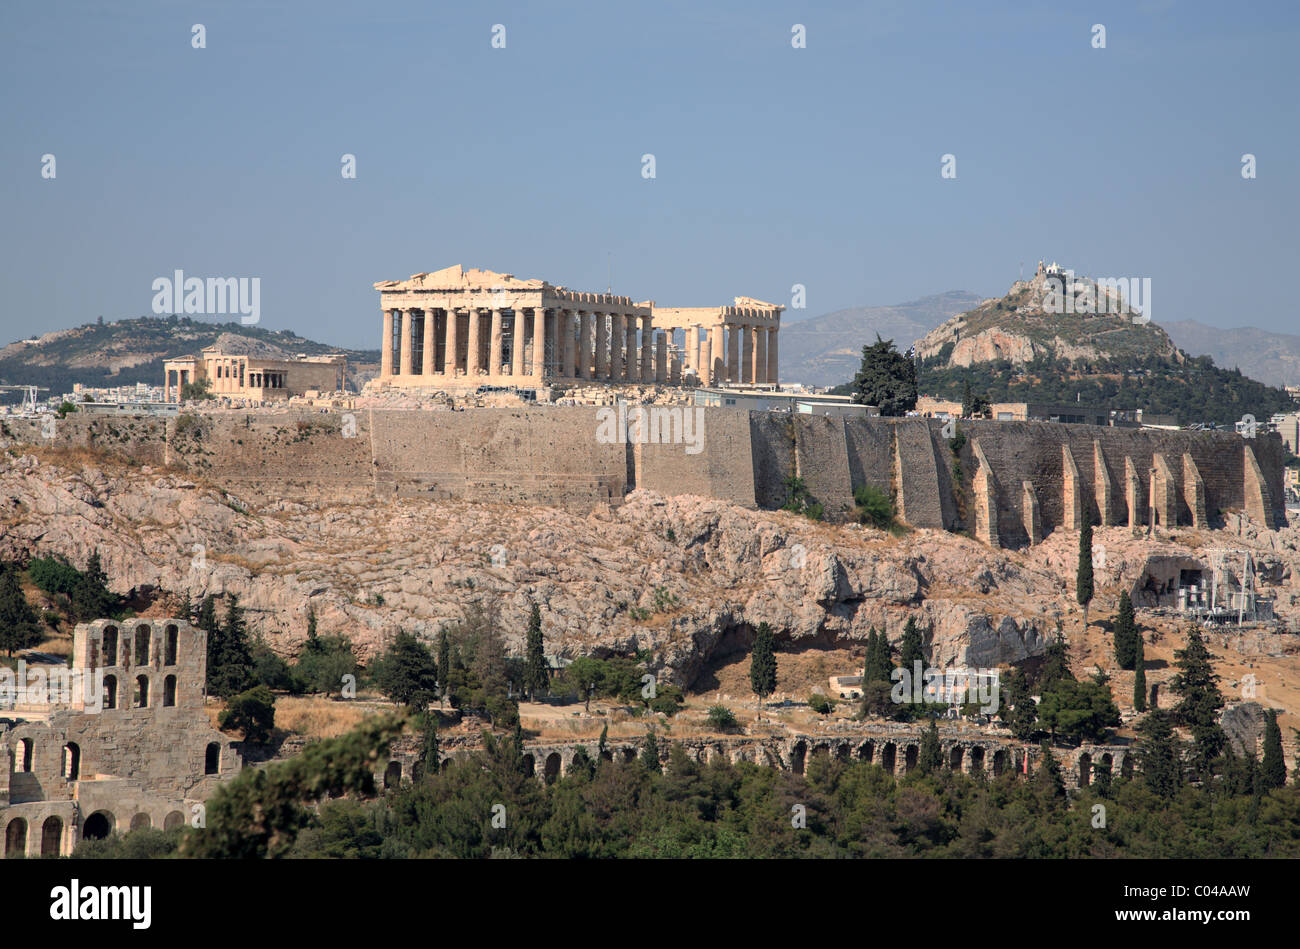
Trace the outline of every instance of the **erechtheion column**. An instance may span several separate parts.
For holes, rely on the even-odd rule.
[[[778,384],[779,380],[778,351],[778,329],[774,327],[767,330],[768,341],[767,346],[767,383],[772,384]]]
[[[392,344],[393,336],[394,310],[383,310],[383,324],[381,354],[381,376],[391,376],[393,372],[393,349]]]
[[[545,328],[546,324],[545,309],[541,307],[534,307],[532,342],[532,359],[533,363],[532,372],[539,382],[543,380],[545,368],[544,364],[545,344]]]
[[[501,372],[501,361],[503,338],[503,314],[501,308],[493,308],[491,314],[490,345],[488,371],[490,376],[499,376]]]
[[[410,310],[404,309],[399,311],[401,318],[400,354],[399,375],[412,375],[412,322]]]
[[[524,338],[525,322],[523,314],[520,309],[514,308],[512,319],[512,343],[511,376],[516,378],[526,375],[524,367]]]

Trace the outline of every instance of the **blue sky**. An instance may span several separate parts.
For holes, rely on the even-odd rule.
[[[789,304],[794,283],[808,289],[805,315],[964,288],[993,296],[1043,256],[1096,276],[1151,277],[1154,317],[1295,330],[1289,298],[1297,253],[1297,5],[1286,3],[769,3],[765,2],[527,3],[3,2],[0,27],[0,342],[93,320],[149,314],[157,276],[260,277],[262,325],[342,345],[377,347],[380,314],[373,282],[461,263],[590,290],[613,290],[666,305],[715,305],[741,294]],[[1256,155],[1258,178],[1242,179],[1241,155]],[[943,154],[956,155],[956,179],[940,178]],[[342,155],[356,155],[357,178],[340,176]],[[791,48],[792,25],[806,26],[807,48]],[[41,178],[42,155],[55,155],[57,177]],[[194,23],[206,27],[206,49],[191,48]],[[1094,23],[1106,26],[1106,49],[1092,48]],[[655,179],[641,176],[644,153],[655,155]],[[492,48],[493,25],[505,26],[505,49]]]

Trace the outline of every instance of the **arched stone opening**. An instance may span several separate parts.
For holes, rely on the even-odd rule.
[[[561,772],[561,755],[557,752],[552,752],[545,758],[544,775],[545,781],[549,784],[557,780]]]
[[[100,810],[93,813],[86,820],[83,826],[81,835],[84,839],[97,840],[106,839],[114,830],[115,820],[110,812]]]
[[[868,763],[872,763],[874,755],[874,742],[868,741],[860,746],[858,750],[858,756],[860,760]]]
[[[908,744],[905,749],[904,768],[905,772],[910,772],[916,767],[919,759],[919,746],[915,744]]]
[[[961,745],[955,745],[950,749],[949,760],[949,764],[952,771],[961,772],[963,764],[964,750]]]
[[[1085,752],[1080,755],[1078,761],[1078,785],[1080,788],[1089,787],[1091,780],[1091,755]]]
[[[165,816],[163,828],[166,832],[183,826],[185,822],[184,814],[180,811],[171,811]]]
[[[888,773],[893,774],[896,769],[897,745],[892,742],[888,742],[882,747],[880,765]]]
[[[164,664],[168,666],[176,665],[177,661],[178,635],[178,627],[173,624],[167,624],[165,632]]]
[[[530,777],[535,776],[536,770],[536,761],[534,755],[530,754],[523,754],[523,767],[525,776]]]
[[[152,828],[152,822],[150,816],[145,813],[141,812],[134,815],[130,821],[129,832],[134,832],[140,830],[146,830]]]
[[[148,665],[152,631],[151,627],[145,624],[141,624],[136,627],[135,638],[135,665],[140,665]]]
[[[793,746],[790,756],[792,772],[797,775],[803,775],[805,768],[805,762],[807,754],[807,746],[805,742],[799,741]]]
[[[117,626],[105,626],[102,641],[103,664],[110,667],[119,665],[119,640]]]
[[[60,856],[62,852],[63,822],[61,818],[57,816],[49,816],[42,825],[41,848],[41,856]]]
[[[636,749],[628,747],[623,749],[623,760],[626,762],[631,762],[636,760],[637,754]]]
[[[1009,760],[1008,752],[1004,749],[1000,749],[994,752],[993,759],[993,773],[995,777],[1003,774],[1008,770]]]
[[[5,836],[5,858],[24,856],[26,852],[27,830],[27,822],[24,818],[18,817],[11,820],[7,826]]]
[[[969,769],[970,773],[983,775],[985,768],[985,749],[981,747],[977,746],[970,749],[970,764]]]
[[[383,786],[386,790],[398,787],[400,785],[402,776],[402,766],[400,762],[395,760],[390,760],[385,769],[383,779]]]
[[[177,690],[177,679],[175,675],[167,675],[164,680],[163,707],[174,707],[176,704]]]
[[[1131,779],[1133,775],[1133,764],[1131,755],[1124,754],[1122,758],[1120,768],[1121,776],[1126,779]]]
[[[837,760],[846,762],[850,760],[850,749],[848,743],[840,743],[835,750],[835,756]]]
[[[79,780],[81,750],[75,742],[68,742],[63,749],[62,772],[66,780],[73,781]]]
[[[149,678],[145,675],[141,675],[136,677],[136,683],[134,707],[139,708],[147,708],[149,704]]]
[[[116,676],[110,674],[103,677],[103,686],[102,709],[115,709],[117,706],[117,680]]]
[[[217,742],[212,742],[207,744],[205,751],[205,759],[204,772],[207,776],[219,773],[220,757],[220,746]]]
[[[19,743],[17,761],[17,770],[24,772],[31,772],[33,768],[34,746],[31,738],[22,738]]]

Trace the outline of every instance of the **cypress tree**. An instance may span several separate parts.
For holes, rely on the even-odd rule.
[[[910,616],[906,621],[900,646],[900,662],[902,666],[910,675],[914,674],[914,663],[919,660],[924,667],[925,657],[921,636],[914,617]]]
[[[1094,592],[1092,537],[1092,527],[1090,518],[1086,516],[1080,533],[1078,561],[1076,580],[1076,598],[1083,610],[1084,625],[1086,630],[1087,624],[1088,607]]]
[[[1166,710],[1154,709],[1142,721],[1137,728],[1141,736],[1139,756],[1141,760],[1144,781],[1153,794],[1165,799],[1172,799],[1182,784],[1182,764],[1179,744],[1173,731],[1171,714]]]
[[[539,607],[534,603],[531,611],[526,639],[526,661],[523,686],[531,699],[535,699],[536,693],[547,689],[548,679],[544,653],[544,646]]]
[[[438,676],[438,689],[440,704],[445,700],[448,694],[451,670],[450,645],[445,627],[440,632],[437,650],[436,665]]]
[[[662,773],[656,736],[654,731],[650,730],[643,745],[640,760],[647,770],[657,773]]]
[[[1286,779],[1286,770],[1283,757],[1282,738],[1276,710],[1268,710],[1265,726],[1263,757],[1261,769],[1262,784],[1265,790],[1284,787]]]
[[[931,718],[928,731],[923,736],[919,752],[917,764],[921,774],[927,775],[938,770],[942,765],[942,753],[935,719]]]
[[[207,672],[209,691],[216,696],[227,697],[239,694],[252,686],[253,662],[246,621],[237,596],[232,594],[228,606],[225,624],[221,627],[215,651],[210,648],[211,659]]]
[[[1120,595],[1113,631],[1113,639],[1116,662],[1122,669],[1131,670],[1135,668],[1134,664],[1138,634],[1133,607],[1128,592],[1123,590]]]
[[[1135,671],[1133,693],[1133,704],[1135,711],[1141,713],[1147,711],[1147,701],[1146,694],[1147,688],[1144,665],[1144,643],[1139,635],[1136,639],[1136,657],[1134,665]]]
[[[767,622],[759,624],[752,652],[750,674],[751,689],[758,698],[760,711],[763,699],[775,692],[777,681],[777,667],[773,635]]]

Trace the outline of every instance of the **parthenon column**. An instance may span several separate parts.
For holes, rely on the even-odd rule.
[[[445,319],[445,346],[443,371],[450,378],[455,376],[458,366],[458,316],[455,309],[447,308]]]
[[[492,308],[491,314],[489,363],[489,375],[498,377],[501,373],[501,361],[503,338],[503,314],[501,308]]]
[[[472,377],[477,376],[480,366],[481,345],[480,340],[480,314],[477,307],[470,307],[469,312],[469,321],[467,341],[467,358],[466,375]]]
[[[611,381],[622,381],[624,372],[625,316],[620,313],[610,314],[611,325],[610,330],[610,353],[607,378]]]
[[[728,382],[737,383],[741,381],[740,364],[740,327],[736,326],[726,327],[727,335],[726,378]]]
[[[777,385],[779,381],[778,350],[778,327],[772,327],[767,330],[768,341],[767,346],[767,383]]]
[[[525,321],[522,311],[514,307],[512,319],[512,342],[511,377],[525,376],[524,361],[524,337]]]
[[[652,320],[651,316],[645,316],[641,318],[642,336],[642,345],[640,375],[641,380],[646,383],[654,381],[653,354],[652,345],[654,341],[653,337]]]
[[[701,341],[700,346],[700,368],[699,385],[706,386],[710,385],[711,363],[711,355],[712,349],[711,340],[707,334]]]
[[[591,312],[585,311],[579,311],[579,327],[577,361],[577,375],[583,379],[590,379],[593,359],[592,327]]]
[[[767,347],[768,333],[765,327],[755,327],[754,332],[755,339],[753,381],[757,384],[767,383]]]
[[[661,385],[667,382],[667,356],[666,335],[663,330],[652,331],[655,340],[654,359],[654,381]]]
[[[383,324],[381,354],[381,376],[391,376],[393,372],[393,349],[392,344],[393,336],[394,310],[384,310],[383,315]]]
[[[400,374],[404,376],[412,375],[412,339],[413,323],[410,310],[403,308],[400,312],[402,321],[400,348]]]
[[[608,315],[604,313],[596,313],[594,323],[594,378],[602,381],[607,379],[608,367]]]
[[[571,378],[575,376],[575,344],[573,326],[573,310],[556,310],[557,329],[562,345],[563,360],[561,374],[566,378]]]
[[[546,320],[544,307],[534,307],[533,312],[532,355],[532,373],[540,383],[544,379],[545,371],[545,334]]]
[[[741,328],[741,342],[743,353],[741,367],[741,381],[751,385],[754,381],[753,369],[754,365],[754,339],[753,326],[746,325]]]
[[[426,377],[431,376],[434,372],[435,340],[435,328],[436,320],[435,311],[429,307],[425,307],[424,312],[422,343],[422,374]]]
[[[626,319],[626,328],[625,337],[626,345],[624,357],[626,380],[630,382],[640,382],[640,364],[637,351],[637,341],[636,316],[628,315]]]

